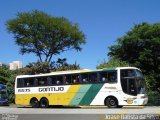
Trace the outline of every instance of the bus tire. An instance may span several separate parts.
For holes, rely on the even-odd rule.
[[[49,106],[49,102],[47,98],[41,98],[40,103],[40,107],[43,108],[48,108]]]
[[[32,98],[30,101],[30,105],[34,108],[38,108],[39,106],[39,102],[36,98]]]
[[[110,108],[117,108],[118,106],[118,102],[117,98],[113,97],[114,96],[110,96],[106,98],[104,102],[104,104]]]

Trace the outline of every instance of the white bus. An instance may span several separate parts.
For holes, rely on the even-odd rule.
[[[62,105],[73,106],[94,105],[107,106],[111,108],[120,107],[127,105],[145,105],[148,101],[148,97],[145,90],[145,86],[144,79],[142,73],[138,68],[132,67],[119,67],[115,68],[107,68],[95,70],[90,70],[86,69],[82,70],[62,71],[58,72],[52,72],[47,74],[29,75],[21,75],[16,77],[15,86],[15,103],[23,106],[30,105],[33,107],[47,107],[50,105]]]

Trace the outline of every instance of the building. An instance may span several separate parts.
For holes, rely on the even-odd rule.
[[[0,62],[0,68],[5,67],[7,67],[8,69],[9,65],[2,62]]]
[[[9,68],[10,70],[14,70],[19,69],[23,67],[22,65],[22,61],[14,61],[11,63],[9,63]]]
[[[0,67],[2,67],[3,63],[0,62]]]

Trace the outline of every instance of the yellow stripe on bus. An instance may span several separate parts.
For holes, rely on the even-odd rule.
[[[54,96],[49,98],[51,99],[49,100],[51,105],[69,105],[70,102],[77,93],[80,88],[80,85],[74,85],[70,86],[70,87],[67,92],[68,93],[58,93],[52,95]],[[58,102],[55,102],[56,101]]]
[[[35,94],[16,94],[16,104],[25,105],[29,105],[30,103],[31,98],[35,97],[36,98],[37,98],[39,102],[42,97],[46,97],[48,99],[49,103],[49,105],[69,105],[70,102],[74,97],[77,93],[80,88],[81,85],[71,85],[66,93],[51,93],[37,94],[39,93]]]

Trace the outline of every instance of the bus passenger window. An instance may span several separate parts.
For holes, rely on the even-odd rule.
[[[106,72],[101,72],[99,73],[100,79],[100,81],[103,82],[108,82],[108,73]]]
[[[52,76],[51,79],[52,79],[51,82],[52,85],[57,84],[56,81],[56,76]]]
[[[72,75],[72,81],[74,84],[79,83],[80,77],[79,75]]]
[[[108,78],[109,82],[116,82],[117,80],[117,72],[115,71],[111,72],[108,72]]]
[[[82,74],[81,77],[83,83],[88,83],[88,74]]]
[[[47,77],[48,85],[52,85],[52,77]]]
[[[43,86],[47,85],[47,78],[43,77],[44,78],[38,78],[38,85]]]
[[[34,78],[35,86],[38,86],[38,79],[36,78]]]
[[[58,80],[57,79],[56,84],[60,84],[60,81]]]
[[[17,81],[17,88],[24,87],[24,79],[22,78],[18,78]]]
[[[71,75],[65,75],[64,78],[64,83],[66,84],[70,84],[71,82]]]
[[[63,84],[63,76],[57,76],[56,83],[57,84]]]
[[[98,81],[97,80],[97,73],[92,73],[90,74],[89,75],[89,81],[94,82]]]
[[[35,85],[34,78],[24,78],[24,81],[25,85],[24,83],[25,87],[35,86],[33,85]]]

